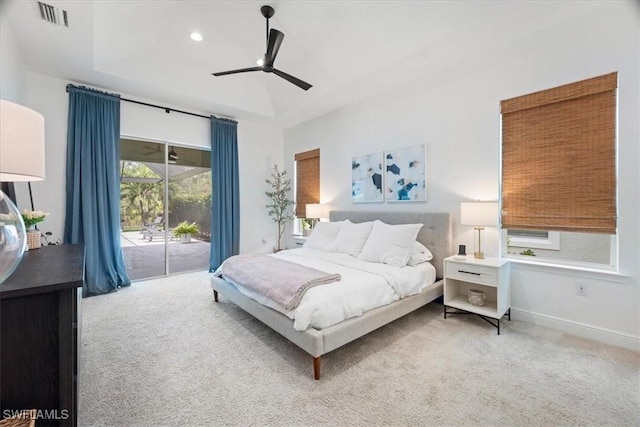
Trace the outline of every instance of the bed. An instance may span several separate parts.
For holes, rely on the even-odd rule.
[[[294,320],[276,309],[262,304],[240,292],[236,285],[212,274],[211,283],[215,302],[219,301],[219,295],[223,296],[271,328],[308,353],[313,357],[313,369],[314,379],[320,379],[321,356],[371,332],[433,301],[442,295],[443,259],[451,254],[451,221],[449,213],[407,212],[331,211],[329,219],[333,222],[348,220],[356,224],[370,221],[379,220],[387,224],[424,224],[418,233],[416,240],[426,246],[434,257],[429,263],[434,267],[435,281],[424,288],[418,293],[370,310],[360,315],[320,329],[311,326],[303,330],[297,330],[294,326]]]

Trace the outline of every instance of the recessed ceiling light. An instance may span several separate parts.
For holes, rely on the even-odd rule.
[[[195,41],[201,41],[203,40],[203,36],[198,32],[195,31],[190,33],[190,38]]]
[[[259,58],[256,62],[257,65],[259,66],[263,66],[264,64],[264,60],[263,58]]]

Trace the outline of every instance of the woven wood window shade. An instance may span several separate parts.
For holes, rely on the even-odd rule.
[[[301,218],[306,217],[306,204],[319,203],[320,187],[320,149],[315,149],[305,152],[295,154],[294,158],[296,162],[296,206],[295,213],[296,217]]]
[[[606,75],[502,101],[502,228],[585,232],[615,234],[617,217],[616,204],[616,104],[617,72]]]

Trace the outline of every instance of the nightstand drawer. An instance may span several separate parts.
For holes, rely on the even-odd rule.
[[[455,262],[449,261],[445,264],[447,269],[445,273],[447,278],[462,280],[470,282],[480,283],[495,286],[497,283],[497,276],[496,269],[488,267],[462,262]]]
[[[301,247],[306,243],[307,237],[308,236],[301,236],[297,235],[293,237],[293,241],[295,245],[295,247]]]

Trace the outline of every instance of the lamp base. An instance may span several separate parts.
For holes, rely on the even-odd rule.
[[[474,258],[479,259],[484,259],[484,254],[481,249],[481,231],[484,230],[484,227],[474,227],[474,229],[478,231],[478,250],[474,252]]]

